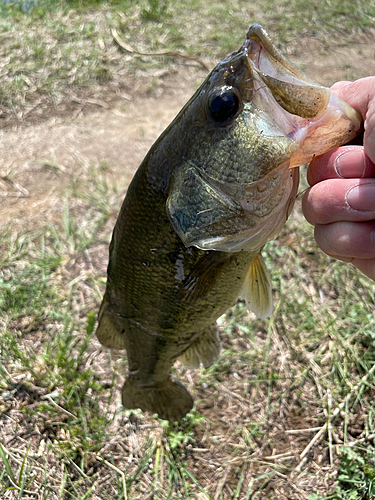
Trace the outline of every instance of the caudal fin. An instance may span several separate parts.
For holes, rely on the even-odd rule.
[[[168,420],[172,422],[177,421],[184,417],[193,406],[193,399],[187,390],[178,380],[172,379],[167,379],[164,383],[149,387],[139,387],[132,385],[130,380],[127,378],[122,390],[122,403],[125,408],[132,409],[140,408],[144,411],[149,411],[153,413],[157,413],[160,418]]]

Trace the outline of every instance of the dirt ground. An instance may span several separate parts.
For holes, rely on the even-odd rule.
[[[7,224],[10,220],[16,228],[24,227],[54,212],[55,201],[69,184],[73,177],[78,177],[91,167],[104,166],[107,176],[113,179],[117,179],[122,186],[128,184],[147,151],[163,129],[167,126],[190,96],[191,88],[184,78],[181,86],[173,86],[173,71],[169,76],[170,83],[155,90],[152,96],[136,95],[120,99],[116,96],[108,104],[94,99],[87,99],[70,107],[71,113],[69,117],[58,110],[47,109],[45,119],[41,121],[40,117],[28,119],[27,123],[9,123],[0,133],[1,146],[3,151],[0,169],[0,196],[1,224]]]
[[[106,100],[102,100],[100,90],[91,95],[79,99],[68,98],[56,107],[46,106],[28,114],[23,119],[10,117],[1,124],[0,141],[2,152],[0,163],[0,227],[11,222],[15,229],[26,227],[53,214],[57,199],[73,177],[77,177],[88,168],[100,165],[105,166],[107,175],[111,178],[118,180],[121,185],[127,185],[148,149],[161,132],[175,116],[207,73],[195,63],[176,61],[175,66],[157,76],[153,75],[139,77],[139,82],[134,82],[133,92],[123,95],[106,91]],[[352,45],[327,50],[320,41],[305,38],[299,45],[287,48],[287,56],[320,84],[329,85],[341,79],[350,80],[375,74],[375,42],[364,39]],[[143,90],[149,86],[145,80],[154,81],[154,88],[150,93]]]
[[[134,82],[133,90],[123,95],[105,90],[105,100],[99,90],[76,98],[68,98],[56,107],[45,105],[26,115],[22,119],[16,117],[0,121],[0,140],[2,151],[0,166],[0,230],[10,225],[14,231],[44,225],[47,220],[61,219],[61,196],[75,178],[85,177],[90,168],[103,169],[110,182],[116,183],[122,191],[130,181],[136,169],[152,144],[183,106],[207,72],[196,64],[177,60],[174,65],[159,75],[139,76],[140,82]],[[286,52],[290,59],[316,81],[327,86],[339,80],[351,80],[375,74],[375,42],[366,38],[351,46],[337,46],[333,49],[326,48],[322,42],[306,38],[298,45],[293,45]],[[275,450],[300,450],[310,438],[295,438],[293,433],[287,443],[283,443],[284,433],[277,442],[277,433],[282,430],[279,422],[275,422]],[[194,474],[211,476],[218,465],[199,456],[196,461],[192,461]],[[286,487],[293,493],[289,496],[283,491],[286,477],[279,474],[275,488],[281,494],[280,498],[307,498],[304,494],[293,485]],[[318,424],[313,418],[302,422],[300,416],[285,412],[285,427],[294,430],[295,420],[302,427],[314,427]],[[220,397],[217,406],[207,409],[207,417],[216,413],[215,422],[227,424],[224,413],[220,408]],[[309,493],[314,492],[314,475],[300,479],[299,486]],[[216,500],[227,476],[218,481]],[[237,405],[247,405],[246,400],[238,396]],[[212,434],[225,434],[221,429],[212,428]],[[288,451],[281,458],[289,460],[292,454]],[[263,455],[273,455],[273,450],[265,449]],[[233,422],[234,427],[237,416],[236,412],[232,412]],[[208,391],[204,400],[213,400]],[[234,470],[238,465],[234,460],[231,466]],[[318,457],[318,461],[327,461],[326,457]],[[151,91],[147,91],[150,83],[154,84]],[[226,451],[224,444],[218,449]],[[106,262],[97,265],[105,268]],[[228,394],[235,399],[228,387]],[[205,446],[202,439],[203,452]]]

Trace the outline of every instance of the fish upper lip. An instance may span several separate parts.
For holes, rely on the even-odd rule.
[[[312,85],[316,87],[322,87],[309,77],[301,70],[285,57],[276,47],[267,33],[261,25],[257,24],[253,24],[248,31],[246,39],[243,44],[242,48],[246,51],[248,57],[252,62],[253,66],[259,71],[264,74],[278,78],[293,83],[303,83],[307,85]],[[265,58],[261,57],[265,53]],[[282,69],[281,73],[278,69]]]
[[[261,43],[251,39],[246,39],[240,51],[243,52],[245,62],[249,70],[252,74],[256,73],[262,76],[274,78],[282,82],[301,85],[312,86],[319,88],[324,88],[304,75],[297,75],[293,73],[286,63],[290,61],[276,60],[273,56],[273,54],[263,47]],[[259,50],[255,48],[255,44],[259,44]],[[264,53],[266,57],[260,57]]]

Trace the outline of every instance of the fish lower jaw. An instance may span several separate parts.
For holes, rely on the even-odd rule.
[[[291,156],[289,168],[293,168],[310,162],[313,157],[323,154],[331,150],[348,142],[358,135],[362,126],[362,119],[358,112],[353,109],[346,103],[333,94],[332,94],[326,111],[313,120],[306,120],[298,119],[299,125],[290,135],[291,139],[300,146],[297,152]]]

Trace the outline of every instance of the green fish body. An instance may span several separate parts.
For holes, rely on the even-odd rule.
[[[311,158],[349,141],[361,130],[361,116],[332,94],[330,90],[315,83],[288,61],[274,46],[262,27],[253,24],[242,47],[218,64],[170,125],[153,145],[137,171],[129,187],[114,229],[110,250],[107,287],[99,313],[98,338],[105,347],[127,350],[129,368],[122,394],[123,406],[157,413],[163,419],[179,420],[193,407],[192,397],[182,384],[169,376],[172,365],[178,357],[189,367],[210,366],[219,356],[221,346],[215,320],[241,297],[246,300],[248,308],[263,319],[272,313],[271,281],[260,253],[264,244],[279,233],[292,209],[298,186],[298,166],[309,162]]]

